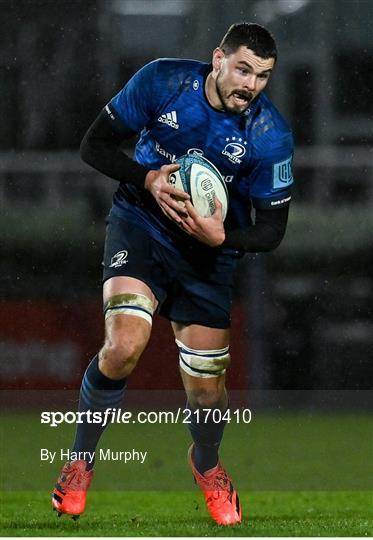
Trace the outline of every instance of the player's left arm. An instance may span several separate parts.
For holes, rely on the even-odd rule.
[[[289,208],[289,204],[281,208],[271,209],[256,209],[255,214],[255,225],[241,229],[227,231],[222,246],[246,252],[267,252],[276,249],[280,244],[285,234],[288,220]]]
[[[247,178],[250,189],[249,194],[255,210],[255,221],[253,226],[242,229],[227,231],[222,246],[249,252],[262,252],[274,250],[278,247],[284,237],[287,225],[293,180],[292,165],[294,148],[292,134],[286,125],[282,124],[280,130],[274,129],[267,134],[266,144],[262,146],[260,153],[248,171]]]
[[[293,147],[291,133],[287,132],[276,140],[277,147],[267,149],[268,154],[257,160],[247,177],[249,181],[251,198],[255,211],[255,221],[254,225],[232,230],[225,230],[222,217],[221,204],[217,204],[215,213],[211,217],[203,218],[197,213],[190,202],[186,203],[186,208],[190,217],[182,219],[181,227],[189,234],[198,240],[212,247],[220,246],[246,252],[263,252],[270,251],[278,247],[284,237],[288,220],[289,206],[291,198],[291,190],[293,182],[292,165]]]
[[[188,213],[186,217],[182,217],[181,223],[179,225],[186,233],[192,236],[201,242],[211,247],[216,247],[222,244],[225,238],[225,233],[222,212],[222,203],[215,197],[215,212],[211,216],[207,218],[200,216],[189,200],[185,201],[185,207]]]
[[[188,217],[182,219],[181,227],[190,235],[211,247],[216,247],[220,246],[246,252],[264,252],[274,250],[281,242],[285,234],[288,218],[289,208],[288,204],[282,208],[270,209],[257,209],[255,213],[255,225],[233,230],[225,231],[222,216],[222,206],[219,200],[215,198],[216,209],[213,215],[207,218],[201,217],[190,202],[186,201],[185,205],[188,212]]]

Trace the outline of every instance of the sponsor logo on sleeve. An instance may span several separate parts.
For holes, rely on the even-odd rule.
[[[271,206],[276,206],[285,204],[291,201],[291,196],[289,196],[285,198],[279,200],[271,201]]]
[[[283,161],[273,164],[273,189],[282,189],[292,184],[293,183],[292,166],[292,157],[290,157]]]

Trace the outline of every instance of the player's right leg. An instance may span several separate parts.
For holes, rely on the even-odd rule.
[[[84,375],[80,391],[79,412],[99,411],[104,415],[105,410],[119,408],[122,402],[127,378],[135,367],[149,339],[151,330],[151,317],[156,305],[155,297],[147,285],[135,279],[127,277],[114,277],[104,283],[105,327],[105,342],[99,353],[90,363]],[[101,423],[90,423],[85,420],[77,425],[75,440],[71,452],[72,460],[64,466],[58,479],[52,497],[53,508],[59,512],[78,516],[84,511],[86,496],[93,474],[94,453],[100,438],[106,426]]]
[[[103,416],[106,410],[119,408],[122,402],[127,378],[134,368],[150,337],[153,313],[158,303],[153,293],[151,246],[147,235],[136,227],[112,216],[109,220],[105,245],[104,264],[104,285],[103,294],[105,317],[105,342],[98,355],[93,358],[84,375],[80,391],[79,412],[100,411]],[[101,423],[91,423],[86,420],[77,424],[75,440],[70,455],[71,461],[63,468],[54,490],[52,500],[53,508],[59,512],[77,516],[84,511],[86,493],[93,475],[94,451],[106,426]],[[157,288],[157,295],[161,293]]]

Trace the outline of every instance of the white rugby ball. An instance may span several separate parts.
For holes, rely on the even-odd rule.
[[[174,172],[169,175],[169,181],[173,186],[186,192],[190,195],[193,206],[202,217],[210,217],[215,211],[215,196],[222,204],[222,216],[224,221],[227,214],[229,198],[227,188],[223,178],[219,171],[211,162],[201,155],[195,154],[188,154],[179,158],[174,162],[180,165],[180,169]]]

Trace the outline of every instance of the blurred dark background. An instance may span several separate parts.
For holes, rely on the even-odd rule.
[[[268,92],[293,129],[296,143],[295,170],[296,183],[287,236],[275,254],[246,256],[240,265],[233,325],[235,366],[230,373],[232,388],[258,390],[309,390],[314,397],[318,391],[349,390],[350,400],[359,402],[373,386],[373,281],[372,274],[373,254],[373,127],[373,42],[372,38],[373,2],[365,0],[79,0],[59,2],[44,0],[1,0],[0,75],[1,116],[0,133],[0,264],[2,285],[0,347],[4,388],[77,388],[84,367],[103,339],[100,278],[105,219],[116,183],[83,165],[77,152],[82,136],[100,110],[142,64],[160,56],[195,58],[206,62],[231,23],[244,20],[262,23],[276,35],[280,56]],[[157,320],[148,357],[160,354],[175,371],[163,370],[154,387],[178,388],[176,349],[165,323]],[[154,386],[150,362],[146,359],[134,378],[134,388]]]

